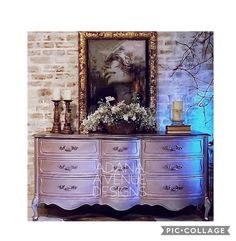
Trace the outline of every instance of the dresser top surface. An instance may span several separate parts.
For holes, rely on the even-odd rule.
[[[166,134],[165,132],[149,133],[141,134],[121,135],[114,135],[102,133],[84,134],[80,134],[76,133],[72,134],[55,134],[47,132],[43,132],[35,134],[32,136],[39,138],[47,138],[66,139],[114,139],[122,139],[126,138],[131,139],[141,138],[145,138],[166,137],[185,137],[204,136],[208,136],[210,135],[206,133],[196,132],[192,131],[192,132],[187,134],[183,133],[179,134]]]

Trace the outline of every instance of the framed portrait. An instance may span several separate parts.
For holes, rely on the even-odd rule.
[[[79,126],[87,115],[95,111],[98,106],[98,102],[105,99],[106,96],[113,96],[118,103],[123,100],[128,104],[137,96],[141,105],[147,107],[152,107],[156,109],[157,91],[157,32],[79,32]]]

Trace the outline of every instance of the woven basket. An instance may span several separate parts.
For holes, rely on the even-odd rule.
[[[106,129],[109,134],[130,134],[134,132],[136,127],[136,124],[133,122],[128,122],[130,123],[123,121],[119,121],[121,122],[117,122],[110,124],[105,124],[105,127]]]

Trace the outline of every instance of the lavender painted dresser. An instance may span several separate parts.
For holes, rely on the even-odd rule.
[[[35,135],[35,195],[32,206],[34,213],[33,220],[38,220],[38,207],[40,203],[57,205],[64,209],[71,210],[85,204],[106,204],[117,210],[126,210],[137,204],[160,205],[170,210],[177,211],[189,205],[194,205],[198,207],[205,206],[205,219],[207,220],[210,207],[208,196],[207,152],[208,136],[204,134],[198,133],[179,135],[173,135],[161,133],[157,134],[139,135],[66,135],[44,133]]]

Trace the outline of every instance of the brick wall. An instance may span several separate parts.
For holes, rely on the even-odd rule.
[[[29,32],[28,35],[28,144],[28,171],[29,199],[33,198],[33,182],[34,184],[33,175],[33,141],[32,134],[43,131],[48,131],[52,128],[53,110],[53,103],[51,102],[53,90],[56,86],[62,90],[69,87],[72,91],[72,97],[74,100],[72,106],[72,110],[74,122],[74,126],[78,126],[76,120],[78,79],[78,32]],[[64,122],[63,111],[60,119]]]
[[[72,110],[74,122],[74,127],[77,127],[77,118],[78,74],[78,36],[77,32],[29,32],[28,35],[28,144],[28,179],[29,201],[33,198],[34,187],[33,172],[33,140],[32,135],[38,132],[50,130],[52,126],[53,112],[53,105],[51,101],[53,89],[56,87],[63,89],[69,87],[72,91],[72,97],[73,99]],[[194,129],[212,134],[213,130],[213,107],[212,100],[206,108],[202,108],[201,105],[205,100],[201,101],[201,95],[208,86],[213,76],[213,66],[210,62],[203,63],[197,75],[200,80],[198,88],[196,88],[196,84],[191,76],[182,71],[178,71],[172,76],[173,70],[179,63],[183,54],[186,50],[186,46],[177,43],[176,41],[186,43],[191,42],[197,32],[158,32],[158,75],[157,79],[158,83],[158,108],[157,117],[160,124],[160,129],[164,131],[165,125],[170,123],[170,118],[169,100],[168,95],[177,92],[186,96],[186,100],[188,107],[192,106],[188,114],[188,122],[192,125]],[[205,51],[205,46],[200,45],[196,47],[196,52],[200,57]],[[212,95],[212,86],[209,86],[207,94]],[[64,117],[62,113],[61,117],[62,125],[64,121]]]
[[[192,129],[213,134],[213,61],[212,56],[213,46],[210,46],[207,41],[210,40],[213,42],[213,35],[209,40],[204,41],[210,33],[194,32],[159,32],[158,35],[158,110],[158,122],[159,120],[161,130],[164,130],[165,126],[170,123],[170,114],[169,95],[177,93],[181,95],[185,96],[186,112],[185,118],[186,122],[192,125]],[[176,71],[173,76],[173,70],[178,66],[182,59],[182,57],[187,55],[188,47],[184,44],[188,44],[193,52],[187,57],[185,62],[181,66],[182,70]],[[198,63],[202,63],[193,69],[192,65],[197,65]],[[196,35],[198,36],[199,41],[196,40]]]

